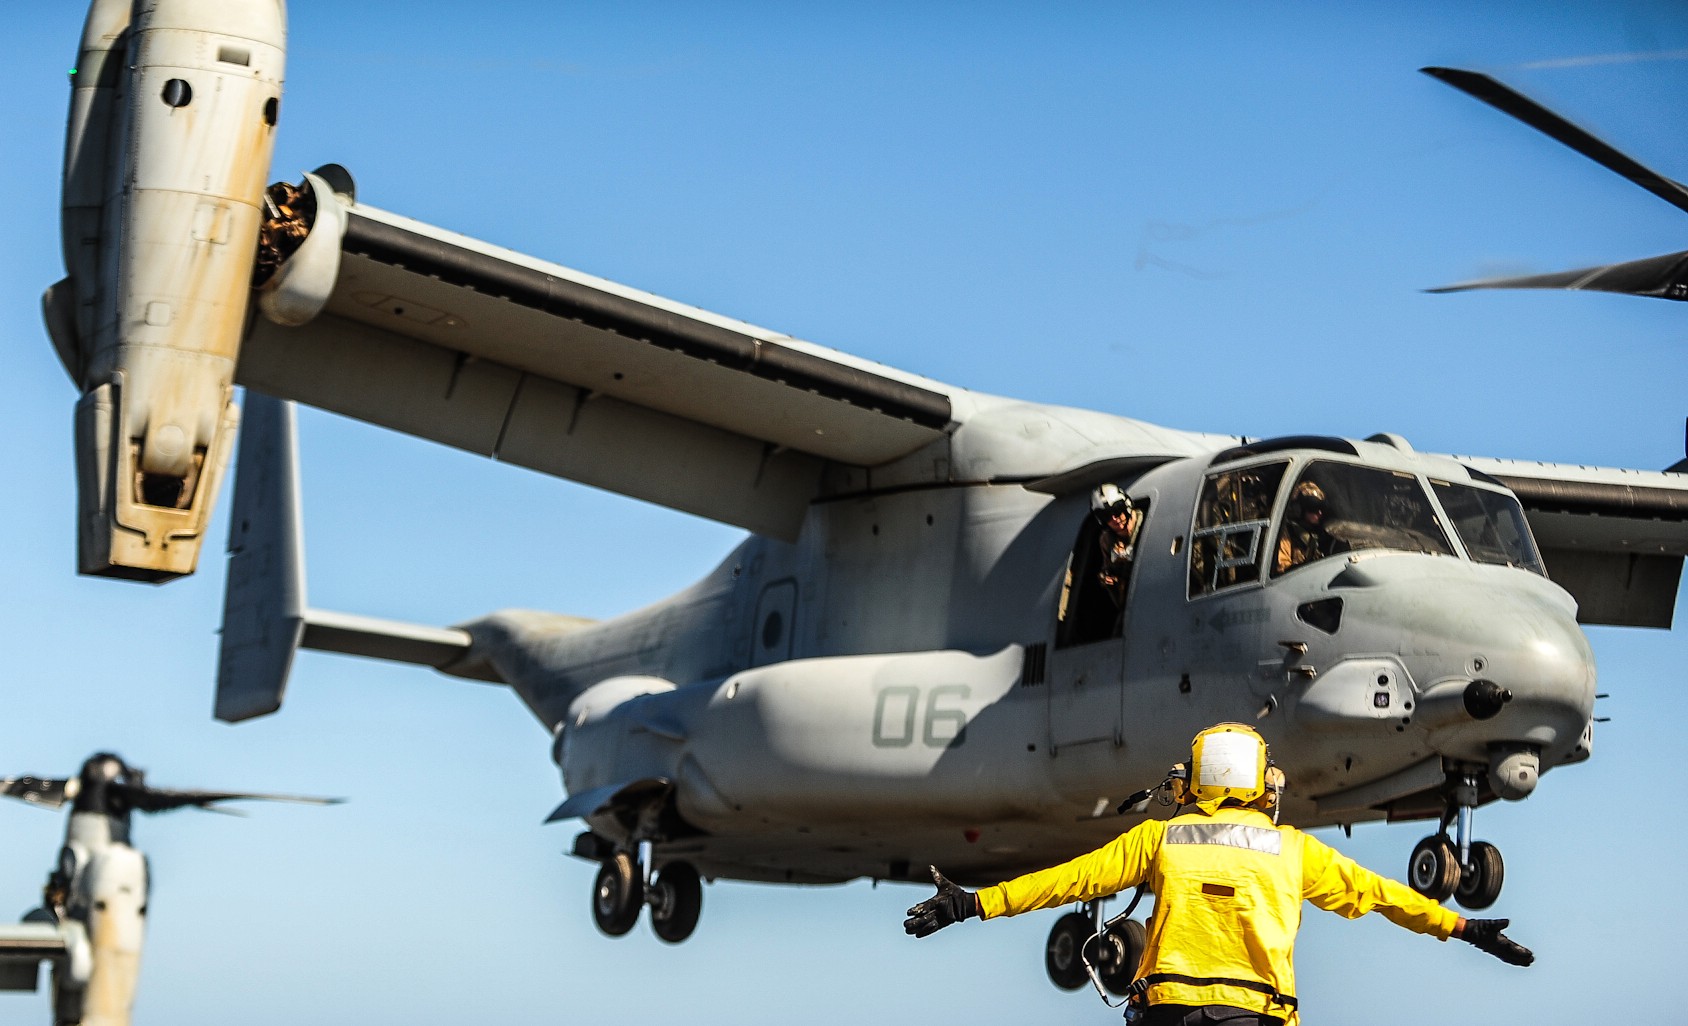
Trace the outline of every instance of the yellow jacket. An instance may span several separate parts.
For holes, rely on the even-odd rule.
[[[1148,1002],[1187,1005],[1224,1004],[1291,1019],[1296,1004],[1292,956],[1303,900],[1353,919],[1375,910],[1397,925],[1445,940],[1451,935],[1459,915],[1399,883],[1373,873],[1318,840],[1288,826],[1279,827],[1258,810],[1226,806],[1209,815],[1194,807],[1171,820],[1147,820],[1103,847],[1060,865],[979,890],[980,915],[986,919],[1102,897],[1147,882],[1157,898],[1138,975],[1149,979]]]

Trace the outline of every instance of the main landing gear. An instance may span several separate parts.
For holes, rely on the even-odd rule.
[[[1056,921],[1046,942],[1045,968],[1052,983],[1064,990],[1081,990],[1087,981],[1086,958],[1095,966],[1103,984],[1109,992],[1119,996],[1125,995],[1136,976],[1146,942],[1146,933],[1142,924],[1134,919],[1113,923],[1105,931],[1100,901],[1091,901],[1084,906],[1084,911],[1065,914]]]
[[[1499,849],[1488,842],[1471,840],[1473,814],[1479,798],[1477,775],[1468,771],[1460,775],[1449,792],[1449,801],[1438,833],[1420,840],[1409,861],[1408,881],[1415,890],[1439,902],[1451,897],[1464,908],[1475,911],[1489,908],[1498,899],[1504,880],[1504,865]],[[1455,825],[1455,836],[1451,840],[1448,834],[1450,824]]]
[[[688,939],[698,924],[702,900],[701,879],[696,869],[687,862],[668,862],[652,879],[649,870],[651,862],[649,844],[642,844],[638,860],[624,850],[615,852],[601,862],[593,890],[592,911],[594,923],[604,934],[614,937],[628,934],[636,923],[642,908],[649,905],[652,930],[665,942],[676,944]]]

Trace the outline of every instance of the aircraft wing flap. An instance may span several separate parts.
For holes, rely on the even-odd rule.
[[[480,454],[778,537],[794,538],[818,486],[823,462],[819,457],[582,390],[486,360],[470,360],[440,347],[326,314],[302,328],[284,328],[260,320],[246,343],[237,380],[245,386]]]
[[[63,934],[56,925],[50,922],[27,921],[15,924],[0,924],[0,961],[36,961],[44,959],[65,957],[67,946]]]

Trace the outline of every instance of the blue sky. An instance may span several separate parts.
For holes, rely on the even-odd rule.
[[[1647,194],[1414,69],[1440,63],[1493,72],[1667,175],[1688,175],[1688,144],[1673,115],[1688,86],[1688,12],[1667,3],[1338,5],[938,4],[817,5],[297,3],[274,179],[335,160],[351,168],[368,203],[965,387],[1117,412],[1170,426],[1256,435],[1398,431],[1420,449],[1658,469],[1682,457],[1688,323],[1675,303],[1575,294],[1423,295],[1421,288],[1486,273],[1547,271],[1682,249],[1683,216]],[[917,945],[897,925],[914,888],[710,886],[698,934],[676,949],[640,930],[615,942],[597,936],[586,912],[592,867],[563,856],[572,832],[539,824],[561,795],[544,731],[502,690],[340,656],[302,655],[282,715],[234,728],[209,719],[224,518],[196,576],[158,589],[74,577],[69,387],[40,327],[39,292],[61,275],[56,198],[65,106],[82,11],[57,3],[8,11],[0,323],[9,353],[0,411],[11,542],[0,612],[10,642],[0,679],[0,772],[66,773],[95,748],[115,748],[164,784],[348,795],[341,808],[256,807],[245,821],[183,812],[137,826],[155,868],[153,919],[136,1023],[401,1023],[678,1017],[701,1023],[1116,1021],[1092,996],[1058,993],[1042,978],[1041,945],[1053,913],[955,930]],[[1675,1002],[1684,833],[1673,814],[1687,644],[1679,632],[1593,629],[1606,714],[1591,763],[1549,775],[1530,801],[1480,811],[1477,831],[1507,852],[1508,884],[1497,910],[1541,959],[1528,973],[1367,920],[1352,924],[1310,910],[1297,961],[1309,1021],[1405,1023],[1454,1014],[1563,1024]],[[735,543],[736,531],[307,410],[301,417],[312,604],[439,625],[513,605],[606,618],[663,596],[705,572]],[[58,845],[59,818],[11,804],[0,810],[0,907],[29,908]],[[1399,876],[1422,824],[1326,837],[1373,868]],[[0,995],[0,1022],[44,1021],[46,998]]]

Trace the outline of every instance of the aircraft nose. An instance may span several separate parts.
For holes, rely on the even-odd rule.
[[[1530,794],[1541,769],[1586,756],[1596,679],[1592,652],[1575,619],[1575,600],[1548,579],[1520,569],[1421,556],[1351,558],[1324,584],[1323,597],[1298,608],[1320,609],[1338,659],[1322,666],[1316,646],[1305,657],[1318,671],[1296,698],[1295,718],[1310,730],[1335,734],[1364,733],[1375,738],[1380,727],[1408,737],[1413,753],[1430,752],[1488,775],[1493,793],[1513,800]],[[1411,682],[1409,690],[1396,677],[1402,669]]]
[[[1443,587],[1439,601],[1448,616],[1437,653],[1409,661],[1422,664],[1410,667],[1422,691],[1415,720],[1427,730],[1429,746],[1446,758],[1487,766],[1491,787],[1500,797],[1516,801],[1532,793],[1542,765],[1552,766],[1571,758],[1584,737],[1593,709],[1596,675],[1592,651],[1561,591],[1547,581],[1510,570],[1504,574],[1485,574],[1464,587]]]

